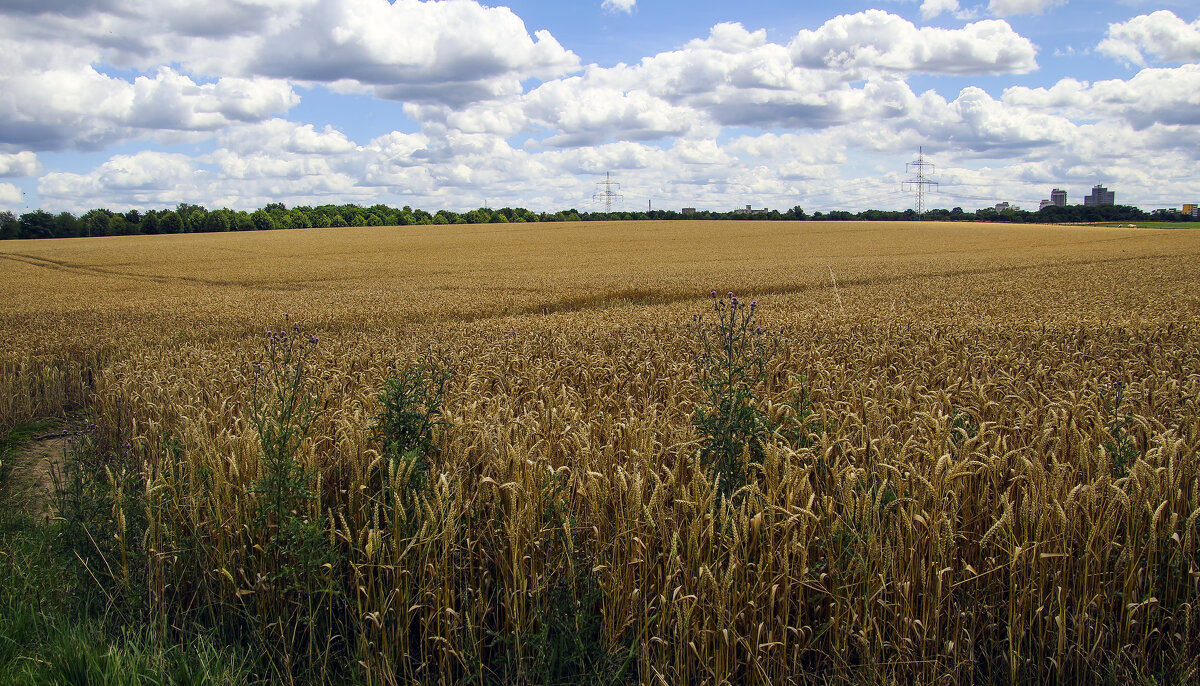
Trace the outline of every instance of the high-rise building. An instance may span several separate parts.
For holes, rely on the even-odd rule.
[[[1115,205],[1115,192],[1110,191],[1105,187],[1101,185],[1097,185],[1092,188],[1092,193],[1084,198],[1084,206],[1111,205]]]
[[[1058,206],[1066,206],[1067,202],[1067,191],[1055,188],[1052,191],[1050,199],[1051,204]]]

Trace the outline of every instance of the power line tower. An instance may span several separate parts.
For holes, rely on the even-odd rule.
[[[914,175],[902,183],[902,190],[915,192],[916,204],[916,211],[919,219],[924,219],[925,207],[924,195],[927,191],[932,190],[936,191],[938,186],[937,182],[930,180],[929,176],[934,172],[934,164],[926,161],[923,155],[923,145],[919,149],[918,158],[914,161],[906,164],[906,172]]]
[[[611,180],[611,174],[606,171],[606,177],[604,181],[597,182],[597,189],[592,198],[594,203],[603,204],[605,213],[612,213],[614,200],[619,201],[623,196],[619,193],[620,187],[619,183]]]

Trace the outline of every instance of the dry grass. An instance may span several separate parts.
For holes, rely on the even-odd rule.
[[[151,606],[164,616],[201,607],[253,614],[266,591],[253,517],[260,453],[246,405],[263,330],[279,326],[284,311],[321,337],[313,372],[321,379],[321,416],[299,458],[316,472],[311,517],[328,516],[328,544],[342,556],[326,579],[346,592],[317,611],[350,618],[309,642],[348,646],[371,683],[526,678],[547,659],[546,630],[565,594],[576,618],[593,617],[621,675],[647,683],[954,682],[1093,682],[1104,677],[1197,680],[1200,486],[1200,352],[1200,232],[1000,225],[681,222],[350,229],[0,243],[0,328],[9,342],[0,358],[0,426],[90,402],[112,442],[132,441],[148,497]],[[720,504],[711,478],[696,467],[692,409],[699,396],[686,324],[713,288],[758,297],[764,325],[785,331],[761,400],[776,418],[803,374],[826,432],[813,448],[774,444],[744,497]],[[387,471],[368,432],[383,380],[431,346],[454,364],[438,451],[423,508],[388,517]],[[1122,431],[1138,452],[1125,470],[1101,447]],[[1124,428],[1116,429],[1107,403],[1113,382],[1125,384]]]

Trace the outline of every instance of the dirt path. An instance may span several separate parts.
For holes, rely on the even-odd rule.
[[[6,496],[13,505],[25,509],[39,519],[48,519],[53,516],[52,495],[54,487],[53,471],[62,464],[72,433],[65,422],[59,422],[33,436],[8,457],[12,460],[12,470]]]

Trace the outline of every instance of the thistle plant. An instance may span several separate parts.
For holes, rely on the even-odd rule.
[[[292,324],[290,331],[286,326],[278,331],[268,331],[263,345],[264,359],[255,364],[252,388],[251,418],[258,435],[262,453],[262,474],[255,486],[255,492],[264,497],[258,509],[258,524],[274,528],[313,496],[307,487],[308,475],[295,457],[301,445],[309,435],[318,412],[315,380],[308,376],[308,360],[319,339],[315,336],[304,337],[298,324]],[[285,323],[291,319],[285,314]]]
[[[266,534],[265,553],[260,571],[256,619],[265,623],[263,638],[277,669],[288,675],[305,656],[310,670],[324,667],[327,648],[310,639],[322,634],[316,625],[326,620],[337,589],[330,572],[338,557],[325,540],[326,518],[321,512],[313,513],[311,504],[317,497],[308,486],[313,477],[297,456],[303,443],[310,435],[319,412],[318,381],[310,374],[309,360],[319,339],[306,334],[285,315],[285,328],[267,332],[262,361],[255,364],[252,388],[251,416],[262,450],[261,474],[252,491],[258,496],[255,524]]]
[[[754,322],[757,306],[756,299],[747,304],[730,292],[726,300],[711,291],[712,303],[709,315],[697,314],[693,316],[692,328],[699,348],[696,360],[703,397],[693,416],[693,423],[701,434],[700,458],[703,466],[720,479],[719,491],[725,496],[745,485],[748,464],[760,463],[772,428],[769,419],[759,408],[754,394],[756,388],[765,382],[767,362],[775,350],[774,342]]]

